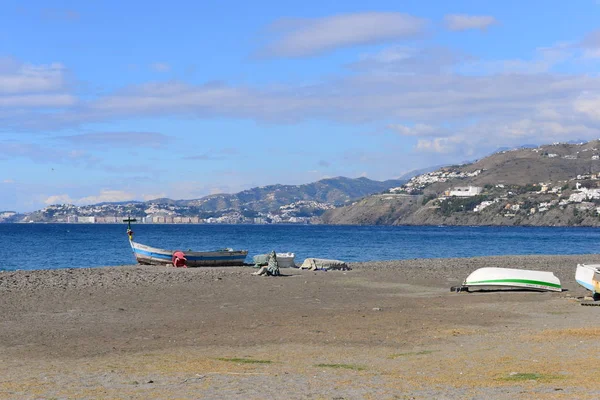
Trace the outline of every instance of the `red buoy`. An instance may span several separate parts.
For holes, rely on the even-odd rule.
[[[187,259],[185,258],[185,254],[181,251],[175,251],[173,254],[172,258],[172,262],[174,267],[180,267],[187,268],[187,263],[186,265]]]

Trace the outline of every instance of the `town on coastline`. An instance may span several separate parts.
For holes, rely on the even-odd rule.
[[[31,216],[26,216],[19,222],[23,223],[44,222],[49,219],[52,223],[108,224],[121,223],[123,218],[135,217],[139,223],[158,224],[295,224],[309,224],[318,223],[318,212],[334,208],[334,205],[312,201],[299,201],[287,205],[281,206],[275,212],[257,212],[249,210],[225,210],[215,213],[199,212],[190,207],[156,203],[139,203],[107,204],[84,206],[78,206],[70,204],[51,205],[41,210],[35,215]],[[0,212],[0,222],[15,217],[18,213],[11,211]],[[198,215],[189,215],[196,212],[203,214],[217,214],[218,216],[203,217]],[[44,215],[47,219],[43,221],[35,220],[38,213]],[[310,213],[305,211],[311,209]]]
[[[590,142],[571,144],[564,143],[500,151],[475,162],[445,167],[413,176],[409,180],[373,181],[363,178],[354,179],[339,177],[303,185],[274,185],[250,190],[231,195],[227,194],[213,195],[194,200],[179,200],[161,199],[145,202],[106,203],[82,206],[69,204],[51,205],[39,211],[21,215],[14,212],[0,212],[0,222],[34,223],[38,222],[103,224],[120,223],[123,218],[134,217],[141,223],[164,224],[321,224],[383,225],[483,225],[600,226],[600,139]]]

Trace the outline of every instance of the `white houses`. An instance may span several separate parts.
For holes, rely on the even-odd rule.
[[[475,196],[481,193],[483,189],[482,187],[472,186],[468,186],[466,187],[455,187],[445,192],[445,195],[449,197],[455,196],[456,197],[470,197]]]

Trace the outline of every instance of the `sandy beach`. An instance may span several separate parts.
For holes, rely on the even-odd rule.
[[[574,282],[576,263],[600,263],[600,256],[575,256],[519,256],[452,259],[424,259],[350,264],[352,271],[305,271],[283,268],[284,277],[253,277],[251,267],[181,269],[134,265],[103,268],[0,272],[0,398],[13,399],[177,398],[182,399],[430,399],[508,399],[523,398],[566,399],[599,397],[596,345],[600,335],[600,307],[582,307],[577,299],[590,294]],[[459,284],[473,270],[486,266],[552,270],[562,281],[564,293],[511,292],[453,293],[449,287]]]

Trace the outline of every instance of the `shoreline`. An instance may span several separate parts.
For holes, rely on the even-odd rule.
[[[526,265],[534,266],[537,264],[543,265],[540,260],[563,259],[573,262],[574,260],[579,263],[600,263],[600,253],[583,253],[581,254],[568,254],[564,255],[550,254],[515,254],[462,257],[429,257],[382,260],[354,261],[347,262],[348,265],[360,268],[380,268],[381,266],[394,267],[402,266],[411,267],[425,263],[432,264],[438,267],[441,261],[446,260],[453,263],[471,260],[466,262],[469,264],[474,260],[476,263],[488,261],[496,264],[488,266],[505,267],[509,266],[500,264],[507,261],[518,266],[519,263]],[[150,269],[155,268],[161,269],[173,267],[166,263],[163,265],[145,265],[134,263],[129,263],[125,264],[91,266],[83,267],[65,267],[33,269],[15,269],[7,270],[0,268],[0,274],[19,272],[22,273],[31,273],[39,271],[87,270],[130,268],[137,267]],[[213,269],[244,269],[253,268],[254,263],[244,263],[244,265],[238,266],[207,266],[182,268],[189,270],[200,270],[205,271]],[[283,268],[283,270],[297,270],[300,264],[297,259],[296,264],[296,268]],[[539,259],[537,263],[535,259]]]
[[[597,318],[597,307],[581,307],[575,299],[590,294],[574,281],[576,263],[600,263],[600,255],[561,256],[497,256],[489,257],[418,259],[360,263],[350,263],[351,271],[308,271],[282,267],[283,277],[252,276],[253,267],[174,268],[132,265],[110,267],[0,272],[0,376],[0,398],[103,398],[216,398],[391,398],[404,396],[416,398],[530,398],[534,397],[569,398],[598,395],[593,366],[597,361],[592,350],[600,337],[600,329],[589,323]],[[491,292],[451,293],[450,287],[461,282],[470,272],[485,265],[550,270],[560,278],[565,292]],[[527,379],[510,378],[524,373]]]

